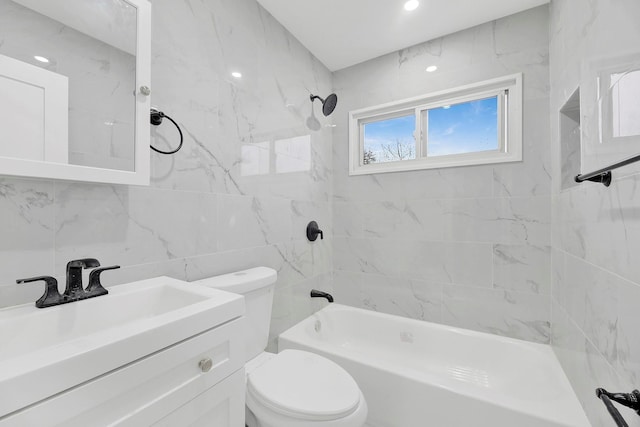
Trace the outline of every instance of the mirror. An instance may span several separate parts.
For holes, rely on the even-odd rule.
[[[583,81],[581,91],[585,94],[582,103],[583,114],[585,118],[582,133],[582,169],[587,172],[619,161],[627,157],[640,153],[640,107],[637,101],[640,96],[640,53],[626,53],[622,55],[613,55],[609,54],[588,59],[583,66]],[[634,172],[638,170],[638,166],[625,169],[628,172]]]
[[[149,92],[141,88],[149,86],[150,52],[150,5],[147,0],[101,0],[88,2],[84,0],[0,0],[0,174],[131,184],[149,184]]]

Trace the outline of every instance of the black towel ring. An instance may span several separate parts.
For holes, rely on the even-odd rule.
[[[149,147],[158,153],[168,155],[174,154],[178,152],[182,148],[183,142],[183,134],[178,124],[170,117],[163,112],[156,109],[152,108],[150,112],[150,124],[157,126],[161,125],[164,117],[165,118],[172,122],[178,130],[180,137],[180,142],[178,146],[175,150],[169,151],[163,151],[151,146]]]

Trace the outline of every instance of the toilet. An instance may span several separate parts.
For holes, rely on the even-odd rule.
[[[364,425],[368,411],[366,401],[354,379],[341,367],[329,359],[310,352],[289,349],[277,354],[265,352],[268,339],[273,297],[278,272],[266,266],[200,280],[192,283],[244,295],[246,307],[246,329],[245,333],[246,359],[245,367],[246,381],[246,427],[360,427]]]

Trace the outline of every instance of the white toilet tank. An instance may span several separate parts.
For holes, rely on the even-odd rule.
[[[259,267],[212,277],[191,282],[202,286],[211,287],[225,291],[243,295],[245,297],[247,328],[245,333],[246,351],[246,361],[250,360],[265,350],[268,340],[274,290],[277,277],[277,272],[273,269],[266,267]]]

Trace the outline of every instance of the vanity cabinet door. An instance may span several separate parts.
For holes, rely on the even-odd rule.
[[[245,416],[245,385],[244,370],[240,370],[183,406],[152,426],[157,427],[235,427],[244,426]]]
[[[0,427],[51,427],[55,426],[74,427],[108,426],[129,427],[139,427],[150,426],[197,398],[217,384],[239,371],[243,376],[244,354],[243,330],[245,318],[242,317],[181,342],[43,401],[0,420]],[[207,406],[203,397],[198,405]],[[244,400],[244,389],[238,392]]]

